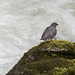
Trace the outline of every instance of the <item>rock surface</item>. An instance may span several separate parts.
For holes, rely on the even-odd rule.
[[[53,40],[50,42],[43,42],[39,44],[40,45],[34,47],[28,51],[28,52],[23,55],[23,56],[19,61],[12,69],[13,70],[11,70],[5,75],[75,75],[75,43],[67,42],[69,41],[59,40]]]

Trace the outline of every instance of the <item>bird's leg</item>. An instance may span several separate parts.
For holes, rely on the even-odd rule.
[[[53,41],[51,40],[53,39],[48,39],[49,42]]]
[[[48,39],[44,40],[48,43],[49,43],[49,40]]]
[[[49,41],[49,39],[45,40],[48,41]]]
[[[57,38],[54,38],[55,41]]]

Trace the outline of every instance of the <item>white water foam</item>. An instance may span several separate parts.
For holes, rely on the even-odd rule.
[[[1,0],[0,3],[0,75],[4,75],[13,67],[26,51],[32,47],[40,43],[40,38],[45,28],[51,24],[52,22],[56,22],[60,25],[57,27],[58,33],[56,37],[59,39],[62,39],[67,40],[73,42],[75,42],[75,11],[75,1],[73,0],[42,0],[11,0]]]

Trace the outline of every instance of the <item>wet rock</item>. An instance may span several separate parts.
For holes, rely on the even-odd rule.
[[[75,43],[70,42],[62,40],[53,40],[50,42],[43,42],[39,44],[39,45],[32,48],[26,53],[25,53],[18,63],[12,68],[13,69],[9,71],[6,75],[67,75],[74,74],[75,70]]]

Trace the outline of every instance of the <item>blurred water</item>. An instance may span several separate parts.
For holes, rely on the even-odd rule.
[[[59,39],[62,39],[67,40],[73,42],[75,42],[75,1],[73,0],[0,0],[0,75],[5,75],[17,62],[20,59],[24,52],[28,51],[31,47],[36,45],[40,43],[40,38],[45,28],[51,24],[52,22],[56,22],[60,25],[56,28],[58,29],[58,33],[56,37]]]

